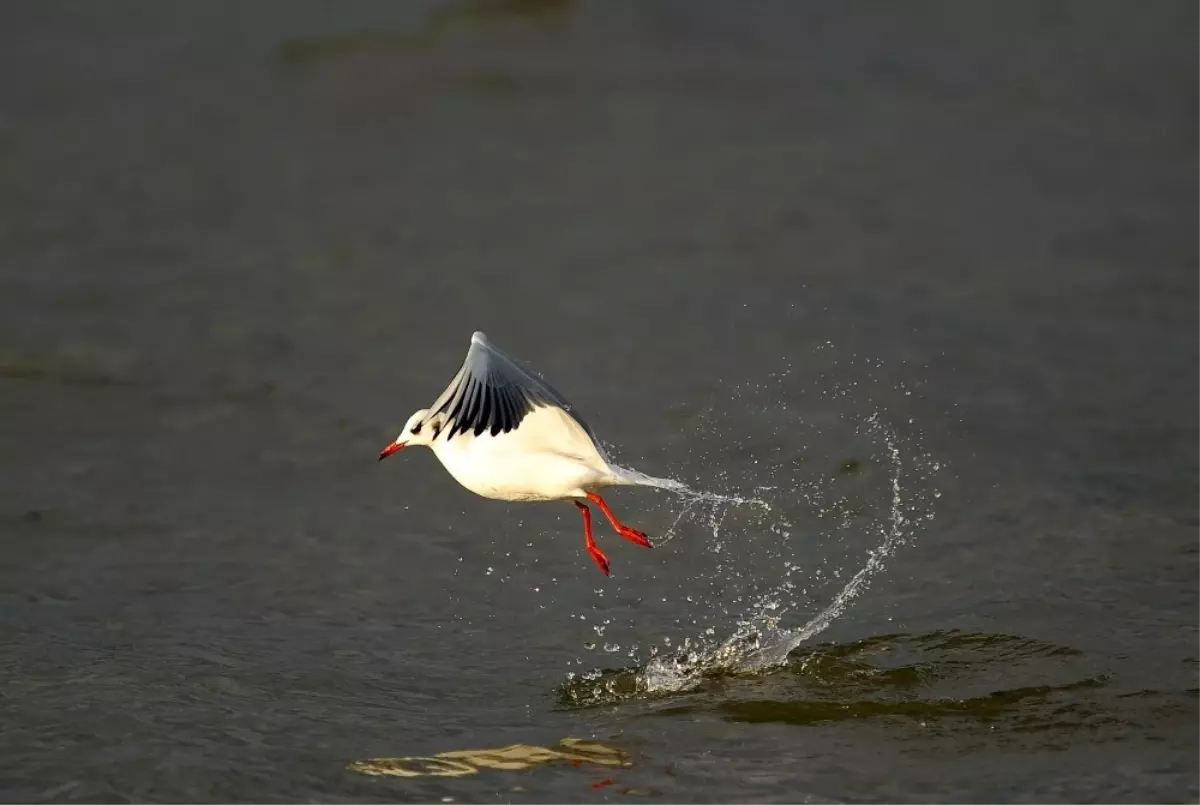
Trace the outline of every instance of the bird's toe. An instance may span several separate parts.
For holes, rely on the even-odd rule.
[[[635,529],[628,529],[619,533],[629,541],[644,547],[650,548],[654,546],[652,544],[644,533]]]
[[[610,564],[608,559],[603,553],[598,550],[588,550],[593,560],[602,572],[607,576],[611,576]]]

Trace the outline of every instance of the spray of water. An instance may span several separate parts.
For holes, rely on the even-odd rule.
[[[870,585],[896,551],[933,517],[929,468],[938,469],[912,442],[902,437],[881,412],[877,411],[858,417],[855,432],[873,445],[878,458],[873,493],[878,499],[878,517],[864,518],[859,501],[808,478],[786,475],[786,461],[762,468],[776,486],[755,486],[752,494],[696,491],[676,481],[666,488],[677,494],[683,506],[656,545],[666,544],[681,534],[707,530],[709,554],[714,560],[707,594],[682,598],[693,611],[706,605],[714,611],[714,621],[732,618],[737,624],[729,631],[699,614],[690,621],[694,633],[673,644],[668,636],[649,648],[649,659],[639,656],[636,648],[627,655],[637,664],[618,672],[591,671],[578,676],[569,673],[564,693],[569,703],[582,704],[690,690],[712,675],[760,673],[783,665],[792,651],[830,626]],[[848,558],[842,563],[856,569],[844,583],[841,566],[823,574],[825,568],[790,561],[790,535],[799,529],[808,540],[808,529],[795,527],[784,501],[797,501],[820,517],[836,521],[828,531],[841,538],[867,542],[865,559]],[[815,577],[838,590],[821,605],[807,586]],[[783,624],[786,615],[815,602],[820,608],[790,627]],[[758,552],[753,568],[735,550],[749,544]],[[782,578],[771,582],[759,578],[767,566],[782,571]],[[735,519],[734,531],[726,534],[726,522]],[[834,387],[832,393],[843,398],[847,391]],[[620,647],[610,642],[604,649],[613,653]]]
[[[894,433],[874,415],[866,423],[883,438],[891,463],[891,486],[892,492],[890,520],[883,530],[881,543],[871,550],[865,563],[825,607],[800,627],[789,629],[779,628],[784,609],[778,599],[791,590],[791,583],[787,582],[760,600],[758,609],[740,623],[732,635],[718,644],[695,651],[686,650],[670,656],[653,658],[642,670],[639,689],[647,694],[685,690],[698,684],[703,677],[715,673],[753,673],[783,664],[792,650],[824,630],[845,611],[852,601],[868,587],[872,577],[884,568],[886,560],[904,540],[906,519],[902,511],[901,458]],[[763,501],[709,493],[694,495],[695,503],[707,503],[717,510],[727,506],[759,505],[770,511],[769,504]],[[718,537],[722,519],[713,519],[714,538]]]

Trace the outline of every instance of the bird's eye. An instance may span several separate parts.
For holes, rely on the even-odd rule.
[[[419,434],[421,429],[421,424],[419,423],[412,426],[411,433],[415,435]]]

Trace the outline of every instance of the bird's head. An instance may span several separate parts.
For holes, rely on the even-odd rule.
[[[393,442],[387,445],[380,454],[379,461],[406,447],[419,446],[428,446],[438,437],[445,422],[445,415],[439,412],[431,416],[428,409],[421,409],[413,414],[408,420],[403,429]]]

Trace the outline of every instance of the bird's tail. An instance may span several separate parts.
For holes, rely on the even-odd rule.
[[[673,479],[655,477],[647,475],[638,471],[613,465],[609,465],[619,485],[631,485],[651,487],[673,492],[679,494],[687,493],[692,491],[687,485]]]

